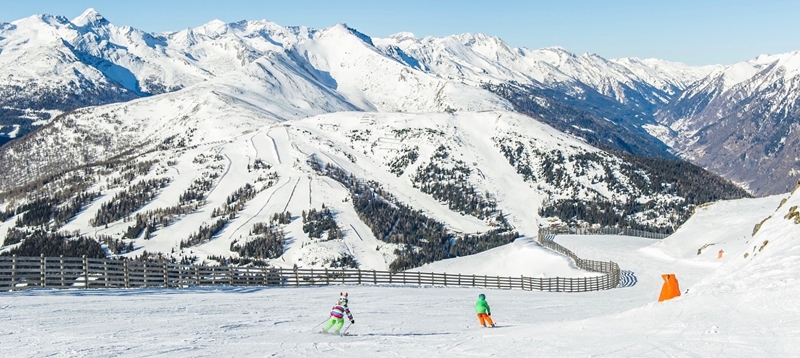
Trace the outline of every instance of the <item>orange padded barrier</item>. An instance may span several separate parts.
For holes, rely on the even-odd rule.
[[[664,281],[660,295],[658,301],[660,302],[677,297],[681,295],[678,282],[676,276],[673,274],[663,274],[662,277]]]

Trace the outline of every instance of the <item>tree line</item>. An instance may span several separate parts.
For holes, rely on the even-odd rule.
[[[241,258],[272,259],[278,258],[284,253],[285,239],[285,234],[279,225],[289,224],[291,220],[291,213],[287,211],[282,213],[275,213],[268,223],[259,222],[254,224],[248,235],[255,238],[248,238],[245,242],[240,244],[237,239],[230,244],[230,250],[237,253]]]
[[[197,232],[190,234],[190,236],[180,242],[180,249],[198,245],[209,241],[215,236],[222,231],[227,224],[236,217],[239,211],[243,209],[248,201],[253,199],[262,190],[266,189],[268,185],[258,191],[251,183],[246,183],[244,186],[236,190],[226,198],[226,202],[221,206],[212,210],[211,218],[219,218],[210,224],[204,224],[199,228]]]
[[[20,245],[1,254],[7,256],[15,255],[20,256],[34,256],[57,257],[62,255],[68,257],[80,257],[84,255],[90,258],[106,258],[106,253],[99,242],[91,238],[83,237],[74,233],[63,233],[46,231],[39,229],[28,231],[11,228],[8,231],[4,244],[20,243]]]
[[[121,219],[132,214],[132,213],[151,201],[160,193],[160,189],[166,187],[171,180],[168,178],[153,179],[143,180],[135,184],[128,189],[116,194],[109,202],[103,203],[94,218],[90,219],[89,224],[94,227],[106,225]]]
[[[464,161],[451,158],[448,149],[441,144],[434,152],[428,164],[419,167],[414,175],[410,178],[413,186],[424,193],[429,194],[436,200],[447,204],[449,209],[465,215],[470,215],[481,219],[485,219],[494,215],[497,211],[495,202],[491,198],[488,192],[484,194],[479,193],[469,181],[472,171]]]
[[[382,188],[377,182],[360,180],[350,173],[330,164],[323,166],[312,156],[308,163],[319,172],[339,182],[349,190],[353,206],[359,217],[371,230],[374,236],[381,241],[401,245],[396,251],[397,259],[390,264],[390,270],[398,271],[420,266],[427,263],[457,256],[464,252],[469,252],[499,246],[513,241],[519,235],[515,232],[511,232],[506,226],[495,232],[475,235],[460,243],[463,238],[448,232],[444,224],[429,217],[421,211],[412,208],[396,199],[393,195]],[[498,235],[501,230],[504,235]]]
[[[305,209],[302,213],[303,232],[308,234],[309,238],[314,238],[321,239],[322,235],[327,233],[325,240],[338,240],[343,239],[343,235],[342,231],[337,224],[330,209],[323,204],[321,211],[313,208],[306,212]]]

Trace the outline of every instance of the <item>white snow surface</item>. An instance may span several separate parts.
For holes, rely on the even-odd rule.
[[[467,288],[382,286],[338,286],[295,288],[209,288],[105,290],[36,290],[0,293],[0,320],[0,349],[5,357],[53,356],[185,357],[238,356],[313,357],[317,356],[390,357],[536,356],[541,357],[787,357],[796,355],[796,336],[800,328],[798,317],[798,257],[800,253],[798,224],[783,217],[800,203],[800,193],[764,198],[719,202],[701,209],[672,236],[662,241],[620,236],[559,236],[555,239],[588,259],[612,259],[637,278],[634,286],[628,274],[628,287],[589,293],[559,293]],[[348,291],[355,322],[344,337],[315,333],[326,319],[330,308],[342,291]],[[485,293],[498,328],[479,328],[472,306],[478,293]],[[656,302],[662,285],[661,274],[676,274],[683,295],[664,302]],[[501,259],[506,251],[500,248],[483,254],[486,260]],[[698,256],[696,250],[707,243],[716,243]],[[770,215],[753,237],[753,226]],[[723,258],[717,259],[718,247],[725,248]],[[775,210],[782,198],[788,201]]]
[[[568,257],[542,254],[543,248],[535,242],[535,238],[518,238],[515,242],[476,254],[455,259],[444,260],[424,265],[415,269],[407,270],[412,272],[459,273],[465,275],[516,277],[522,276],[529,277],[591,277],[601,275],[597,273],[584,271],[577,271],[570,267],[571,261]]]

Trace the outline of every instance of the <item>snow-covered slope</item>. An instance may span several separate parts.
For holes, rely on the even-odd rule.
[[[134,245],[126,254],[159,253],[176,259],[245,256],[233,247],[256,239],[256,223],[269,223],[274,215],[289,212],[292,218],[278,226],[287,239],[272,265],[328,266],[344,257],[363,268],[385,269],[397,259],[398,243],[376,235],[377,226],[352,201],[356,198],[349,188],[309,163],[329,164],[384,188],[395,200],[441,223],[455,240],[477,233],[486,234],[499,227],[532,236],[544,222],[537,213],[542,204],[556,200],[595,200],[624,203],[636,201],[647,205],[628,219],[664,228],[687,207],[683,198],[670,191],[652,190],[637,184],[645,180],[658,180],[658,174],[647,172],[525,116],[505,111],[407,114],[343,112],[352,107],[340,97],[330,95],[314,78],[304,77],[280,61],[263,58],[251,64],[244,76],[237,72],[176,92],[119,104],[82,109],[69,114],[2,150],[4,169],[14,181],[5,181],[6,188],[29,186],[43,195],[58,188],[100,193],[66,222],[46,221],[44,225],[102,240],[108,238]],[[9,214],[0,228],[1,238],[21,219],[29,230],[39,226],[26,202],[55,210],[51,203],[33,203],[33,197],[11,189],[5,193],[2,210]],[[341,239],[315,238],[305,232],[301,213],[328,207],[343,235]],[[154,197],[131,205],[125,197],[140,185],[149,185]],[[38,186],[36,178],[48,175],[82,178],[77,185],[58,181]],[[250,187],[255,191],[234,208],[238,190]],[[201,239],[197,236],[221,223],[210,238]],[[54,198],[61,208],[76,197]],[[558,270],[548,263],[534,270],[549,275],[543,266]],[[286,92],[286,88],[304,88],[299,92]]]
[[[341,353],[356,356],[434,355],[444,357],[461,357],[469,355],[581,357],[592,356],[639,357],[687,356],[764,357],[795,356],[795,338],[800,322],[796,319],[798,239],[796,222],[782,217],[800,203],[797,193],[791,195],[717,203],[701,210],[673,236],[661,241],[619,236],[559,236],[556,240],[583,254],[610,257],[638,279],[631,287],[588,293],[568,293],[466,288],[382,286],[337,286],[310,288],[229,288],[170,290],[35,290],[0,294],[0,316],[17,324],[0,326],[2,337],[15,337],[7,342],[9,357],[64,354],[96,355],[189,357],[224,354],[255,356],[315,357]],[[349,337],[315,334],[341,291],[349,292],[351,309],[356,323],[348,327]],[[498,327],[493,329],[478,327],[473,307],[477,294],[485,294]],[[663,273],[677,274],[683,295],[670,301],[657,302]],[[718,261],[715,248],[712,257],[683,250],[704,242],[704,238],[727,243],[725,256]],[[503,248],[485,253],[485,261],[500,261],[505,254]],[[745,223],[754,225],[772,213],[754,236]],[[126,337],[109,343],[95,338],[106,335]],[[744,259],[743,252],[753,253],[751,244],[769,243]],[[776,212],[781,197],[788,199]],[[709,228],[715,229],[712,237],[705,236]]]
[[[570,259],[565,256],[553,256],[539,245],[535,243],[536,238],[520,238],[513,243],[473,255],[430,263],[409,271],[444,273],[456,273],[464,275],[515,277],[521,276],[530,277],[592,277],[600,274],[592,272],[575,270]]]

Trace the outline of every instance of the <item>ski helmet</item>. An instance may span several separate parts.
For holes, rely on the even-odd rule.
[[[340,292],[339,304],[345,306],[347,306],[348,302],[348,293],[342,293]]]
[[[483,294],[479,294],[479,299],[485,299],[485,295]]]

